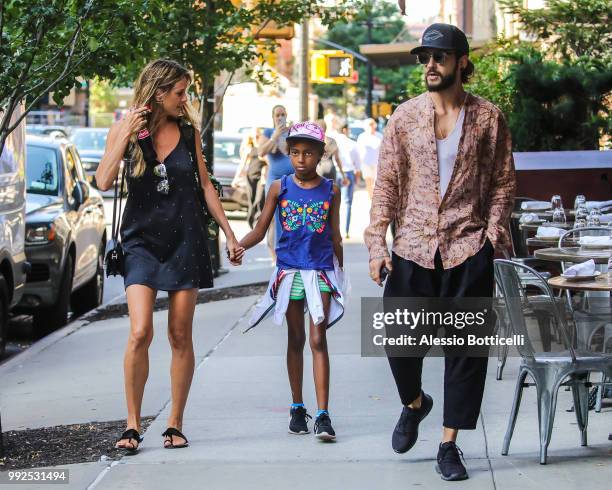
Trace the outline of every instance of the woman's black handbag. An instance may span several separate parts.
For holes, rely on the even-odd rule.
[[[124,158],[122,175],[120,184],[118,177],[115,181],[114,188],[113,215],[111,233],[111,239],[106,243],[105,262],[106,276],[124,275],[124,252],[121,244],[119,240],[119,232],[121,216],[122,199],[126,182],[127,170],[129,165],[128,160]]]

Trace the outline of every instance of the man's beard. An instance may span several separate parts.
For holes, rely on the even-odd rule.
[[[452,73],[444,76],[437,72],[427,72],[425,75],[425,82],[428,92],[439,92],[447,89],[452,86],[455,82],[457,72],[459,68],[458,64],[456,64],[455,69]],[[435,85],[431,85],[428,81],[427,76],[428,73],[434,73],[441,77],[441,79],[439,83]]]

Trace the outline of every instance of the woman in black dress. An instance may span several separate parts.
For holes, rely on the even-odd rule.
[[[122,159],[129,145],[131,152],[128,156],[128,196],[121,226],[121,238],[125,256],[124,278],[130,318],[130,332],[124,360],[125,387],[128,413],[126,429],[115,446],[134,452],[141,440],[140,414],[144,388],[148,374],[148,349],[153,337],[153,309],[158,289],[169,292],[168,334],[172,351],[171,377],[172,407],[168,421],[168,429],[164,434],[164,447],[187,447],[187,438],[181,433],[183,414],[194,370],[195,361],[192,340],[192,324],[198,289],[212,286],[212,273],[206,238],[203,210],[198,195],[197,185],[201,185],[208,210],[226,234],[228,256],[232,264],[238,265],[244,252],[239,246],[226,218],[216,191],[208,177],[200,145],[195,145],[196,163],[190,159],[190,147],[179,125],[196,126],[196,114],[187,97],[187,89],[191,81],[189,71],[172,60],[155,60],[144,68],[135,84],[133,109],[110,129],[105,152],[96,173],[96,181],[101,190],[109,190],[117,177]],[[146,128],[151,133],[156,159],[147,161],[136,141],[136,134]],[[200,142],[199,131],[195,128],[195,141]],[[200,184],[196,180],[196,167],[200,177]]]

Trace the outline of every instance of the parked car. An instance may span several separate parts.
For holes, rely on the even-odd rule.
[[[72,132],[72,128],[66,126],[56,125],[34,124],[30,124],[26,126],[26,135],[33,135],[48,136],[54,138],[69,138]]]
[[[27,150],[26,159],[26,223],[25,246],[26,255],[32,270],[28,273],[24,294],[18,309],[34,314],[34,327],[40,332],[47,332],[66,324],[70,308],[76,313],[82,313],[102,304],[104,284],[104,255],[107,236],[102,195],[87,181],[76,146],[68,141],[31,136],[26,139]]]
[[[221,199],[224,209],[229,210],[237,210],[246,209],[248,205],[246,190],[243,184],[236,189],[230,186],[240,163],[240,147],[243,137],[239,134],[231,134],[218,132],[214,136],[214,169],[213,173],[223,187],[223,195]]]
[[[89,180],[95,187],[95,173],[98,167],[100,161],[104,153],[109,128],[75,128],[71,135],[70,139],[77,149],[81,158],[81,162]]]
[[[25,159],[25,123],[21,123],[8,137],[0,155],[0,357],[4,355],[5,349],[9,310],[19,302],[23,296],[28,265],[24,248],[25,228],[25,179],[24,175]],[[23,106],[19,105],[13,115],[11,125],[22,115]]]

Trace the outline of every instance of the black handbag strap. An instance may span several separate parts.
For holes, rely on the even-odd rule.
[[[119,234],[123,193],[123,187],[126,180],[127,170],[131,156],[133,147],[133,143],[129,142],[123,160],[123,166],[121,178],[121,191],[119,191],[119,174],[115,181],[114,188],[113,211],[113,216],[111,230],[112,239],[117,242]]]
[[[202,205],[207,212],[207,207],[202,186],[202,180],[199,167],[196,150],[196,144],[195,131],[193,126],[182,121],[179,127],[180,131],[186,143],[194,169],[194,173],[197,189],[197,193]]]

